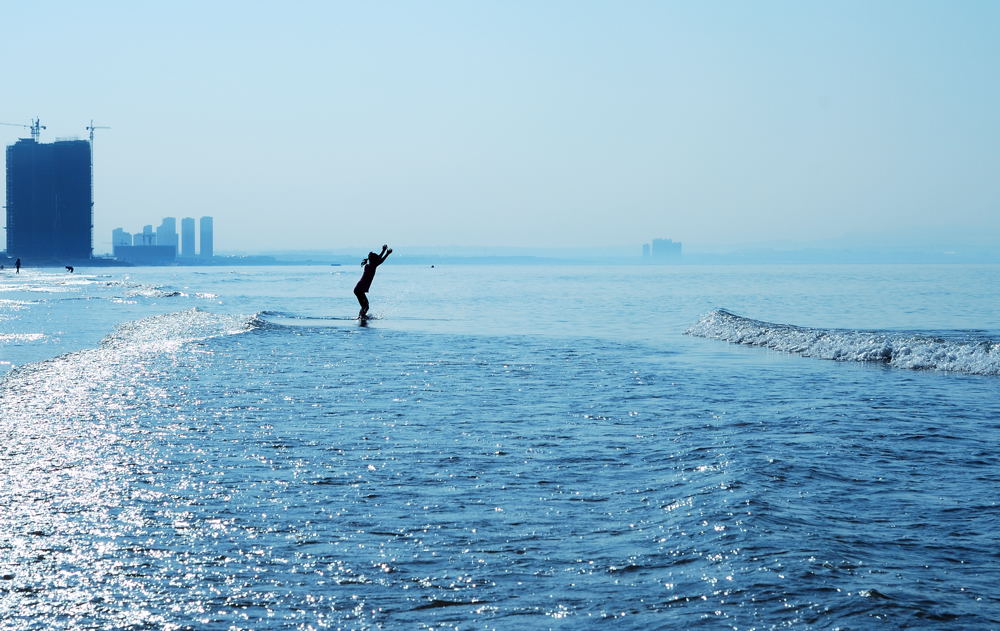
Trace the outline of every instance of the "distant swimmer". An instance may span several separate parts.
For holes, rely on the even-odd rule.
[[[21,267],[21,259],[17,258],[15,262],[15,266],[16,272],[18,275]]]
[[[358,315],[358,319],[363,320],[367,319],[367,315],[369,308],[369,303],[365,294],[369,291],[375,274],[376,268],[386,260],[393,250],[386,245],[383,245],[381,253],[369,252],[368,257],[362,261],[363,273],[361,278],[356,285],[354,289],[354,293],[358,300],[361,308]]]
[[[74,267],[72,266],[65,266],[65,268],[69,273],[73,273],[74,271]]]

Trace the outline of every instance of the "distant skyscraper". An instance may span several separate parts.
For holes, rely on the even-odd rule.
[[[147,225],[143,227],[142,232],[138,232],[133,235],[133,245],[140,246],[148,246],[155,245],[155,234],[153,231],[152,225]]]
[[[164,218],[163,222],[154,230],[152,225],[145,225],[141,231],[131,235],[120,228],[113,230],[113,254],[116,259],[139,265],[162,265],[174,263],[177,253],[177,236],[174,227],[176,222],[174,218]]]
[[[670,239],[653,239],[651,251],[653,259],[670,260],[680,260],[682,244],[679,242],[674,242]]]
[[[176,250],[178,243],[178,237],[176,229],[176,219],[172,217],[167,217],[162,220],[161,225],[156,230],[156,245],[165,246],[172,246]]]
[[[6,149],[6,204],[7,252],[9,256],[39,259],[77,260],[90,258],[92,253],[92,209],[91,148],[87,141],[80,140],[39,143],[32,139],[21,139]]]
[[[196,257],[195,242],[195,222],[194,218],[186,217],[181,220],[181,256],[186,257]]]
[[[213,243],[213,218],[209,216],[205,216],[200,218],[200,254],[202,258],[210,258],[214,256]]]
[[[648,244],[643,244],[642,247],[642,254],[643,258],[649,257],[650,255],[650,245]]]
[[[133,245],[133,237],[131,233],[126,232],[121,228],[116,228],[112,234],[112,246],[128,246]]]

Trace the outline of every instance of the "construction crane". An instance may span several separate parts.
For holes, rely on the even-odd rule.
[[[32,139],[36,142],[38,142],[40,134],[40,130],[46,129],[46,126],[40,124],[40,120],[36,116],[32,121],[30,125],[15,123],[0,123],[0,125],[23,127],[29,129],[31,134]]]
[[[94,131],[97,129],[111,129],[111,126],[95,126],[93,120],[91,120],[89,125],[84,128],[89,131],[89,138],[91,145],[93,145],[94,139]]]

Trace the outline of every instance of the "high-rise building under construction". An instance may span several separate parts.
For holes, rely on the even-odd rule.
[[[32,138],[19,140],[6,149],[6,246],[8,255],[27,259],[57,261],[90,259],[92,252],[92,182],[91,144],[84,140],[70,140],[43,144]]]

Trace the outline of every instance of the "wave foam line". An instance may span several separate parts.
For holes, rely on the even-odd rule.
[[[101,348],[139,348],[148,349],[155,348],[163,350],[176,348],[185,343],[221,336],[242,333],[259,327],[259,315],[255,314],[251,316],[214,314],[194,308],[183,311],[152,316],[120,324],[113,333],[105,337],[101,342]]]
[[[191,309],[185,311],[152,316],[121,324],[96,347],[68,353],[45,360],[16,367],[0,377],[0,439],[11,425],[34,419],[45,422],[54,418],[77,419],[102,419],[110,412],[134,406],[134,393],[148,373],[149,359],[159,354],[178,351],[187,343],[218,337],[243,333],[256,329],[258,316],[222,315]]]
[[[1000,375],[1000,343],[988,340],[976,341],[947,340],[933,335],[911,334],[894,334],[889,332],[811,328],[765,322],[744,317],[719,308],[703,317],[685,333],[689,335],[726,341],[738,344],[762,347],[803,356],[841,361],[880,362],[899,368],[948,371],[982,375]]]
[[[46,336],[41,333],[18,333],[8,334],[0,333],[0,342],[34,342],[42,339]]]

